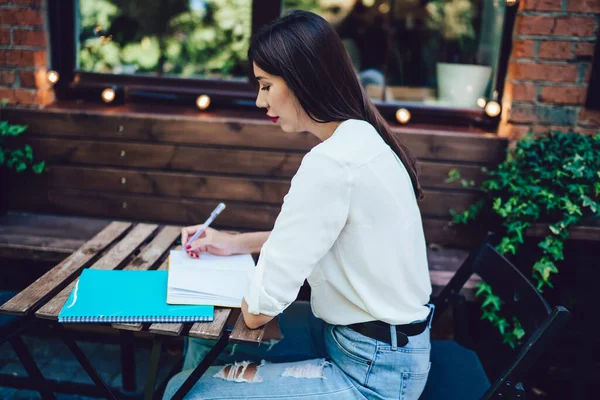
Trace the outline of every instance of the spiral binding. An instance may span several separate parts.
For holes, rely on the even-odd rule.
[[[209,322],[213,320],[212,318],[204,316],[203,317],[197,316],[190,316],[186,317],[176,316],[167,316],[151,315],[149,316],[133,316],[135,317],[127,316],[118,316],[106,317],[90,316],[68,317],[59,317],[59,323],[143,323],[147,322],[156,323],[175,323],[198,322]]]

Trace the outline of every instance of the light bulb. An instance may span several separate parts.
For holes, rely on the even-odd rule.
[[[402,124],[408,123],[411,117],[411,113],[408,110],[404,108],[401,108],[397,110],[396,115],[396,119]]]
[[[511,6],[515,5],[518,1],[519,0],[506,0],[506,4],[509,6]]]
[[[103,90],[102,95],[101,95],[103,100],[105,103],[109,103],[113,101],[114,100],[116,95],[114,90],[110,88],[107,88]]]
[[[204,94],[202,95],[201,95],[197,98],[196,103],[197,107],[201,110],[203,110],[207,109],[210,105],[211,100],[209,96]]]
[[[485,98],[481,97],[482,98],[478,98],[476,104],[481,108],[485,108],[487,102]]]
[[[376,0],[362,0],[362,4],[366,7],[370,7],[374,5],[375,1]]]
[[[378,8],[378,11],[383,14],[386,14],[390,12],[390,5],[387,3],[381,3]]]
[[[57,83],[60,77],[58,73],[55,71],[51,70],[47,72],[47,80],[52,84],[53,84]]]
[[[492,100],[486,104],[485,109],[486,114],[491,117],[495,117],[499,115],[501,111],[501,107],[499,103],[496,101]]]

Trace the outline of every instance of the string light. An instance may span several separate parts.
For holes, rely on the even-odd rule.
[[[396,119],[402,124],[406,124],[411,118],[411,114],[408,110],[404,108],[401,108],[397,110],[396,115]]]
[[[362,4],[366,7],[370,7],[374,5],[375,1],[376,0],[362,0]]]
[[[102,91],[102,98],[105,103],[110,103],[115,100],[116,95],[115,90],[111,88],[107,88]]]
[[[381,3],[378,8],[378,11],[383,14],[386,14],[390,12],[390,5],[387,3]]]
[[[501,111],[501,107],[499,103],[497,101],[493,100],[487,103],[485,107],[485,111],[487,115],[491,117],[495,117],[499,115]]]
[[[476,104],[481,108],[485,108],[487,102],[485,98],[481,97],[482,98],[478,98]]]
[[[47,72],[47,80],[52,84],[56,84],[58,81],[60,77],[58,73],[56,71],[52,70],[51,70]]]
[[[201,95],[197,98],[196,103],[197,107],[201,110],[203,110],[207,109],[210,105],[211,100],[209,96],[204,94],[202,95]]]
[[[511,6],[515,5],[518,1],[519,0],[506,0],[506,4],[509,6]]]

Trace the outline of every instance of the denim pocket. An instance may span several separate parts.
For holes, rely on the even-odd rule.
[[[331,338],[339,350],[347,357],[357,362],[367,365],[371,365],[372,361],[372,357],[370,358],[366,351],[361,351],[359,343],[362,335],[345,326],[336,325],[331,327]]]
[[[401,382],[401,394],[400,399],[418,399],[425,387],[430,369],[432,364],[429,362],[426,370],[417,372],[403,372]]]

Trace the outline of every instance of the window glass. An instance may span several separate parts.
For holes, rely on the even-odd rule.
[[[186,78],[205,78],[245,80],[247,68],[247,54],[251,33],[252,0],[78,0],[78,49],[77,66],[80,71],[117,74],[143,74],[159,76],[172,76]]]
[[[479,98],[489,99],[494,97],[494,86],[504,23],[505,1],[497,0],[284,0],[284,10],[301,9],[313,11],[322,16],[335,27],[345,44],[361,82],[372,98],[392,103],[416,102],[441,106],[464,108],[475,108]]]

